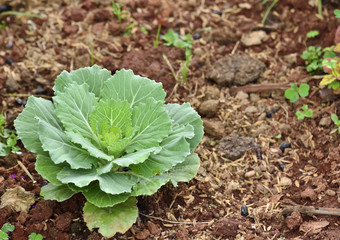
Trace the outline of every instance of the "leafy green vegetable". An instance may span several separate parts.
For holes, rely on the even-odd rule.
[[[163,185],[169,182],[176,186],[177,182],[188,181],[196,175],[199,165],[199,159],[194,150],[200,142],[203,136],[202,120],[195,110],[188,104],[165,104],[165,92],[160,83],[136,75],[130,70],[117,71],[112,77],[108,70],[93,66],[69,72],[63,71],[55,81],[53,102],[32,96],[28,100],[26,107],[14,122],[18,135],[27,149],[37,154],[36,169],[50,183],[41,189],[41,195],[48,199],[63,201],[80,192],[88,199],[84,207],[84,218],[89,228],[99,228],[99,232],[106,237],[111,237],[117,232],[125,233],[137,219],[136,197],[142,195],[152,195]]]
[[[301,107],[302,111],[297,111],[296,113],[296,117],[297,115],[298,119],[302,120],[306,117],[310,118],[313,117],[313,111],[312,109],[308,109],[308,105],[304,105]]]
[[[339,9],[335,9],[334,12],[334,13],[336,17],[336,18],[340,18],[340,10]]]
[[[296,102],[299,98],[299,96],[304,97],[308,96],[309,92],[309,85],[305,83],[303,83],[298,87],[296,83],[295,81],[295,83],[291,83],[291,88],[285,90],[285,97],[290,100],[291,103]]]

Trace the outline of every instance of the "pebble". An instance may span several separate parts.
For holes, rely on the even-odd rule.
[[[248,106],[245,110],[245,114],[249,117],[250,117],[259,110],[254,106]]]
[[[240,91],[236,94],[235,98],[241,100],[241,102],[245,104],[249,103],[248,98],[249,97],[248,94],[242,91]]]
[[[257,94],[251,93],[250,96],[250,101],[252,102],[256,102],[260,101],[260,96]]]
[[[252,46],[259,45],[264,42],[268,40],[269,38],[269,36],[264,31],[260,30],[261,31],[256,31],[242,35],[241,42],[243,45],[248,46]]]
[[[218,111],[219,100],[207,100],[203,102],[202,102],[198,110],[199,114],[203,116],[210,117],[208,118],[216,116]]]
[[[320,120],[319,125],[322,126],[326,127],[329,126],[331,123],[331,118],[329,117],[324,117]]]
[[[87,14],[87,11],[85,9],[79,8],[75,8],[70,11],[70,16],[71,20],[76,21],[74,22],[79,22],[83,21]]]
[[[285,186],[288,187],[292,186],[292,180],[290,178],[286,177],[282,177],[280,183],[281,186]]]
[[[251,171],[246,172],[244,176],[246,178],[250,178],[254,176],[255,176],[256,173],[255,170],[251,170]]]
[[[241,215],[245,217],[247,217],[249,215],[247,206],[246,205],[242,205],[241,210]]]
[[[136,239],[141,239],[139,240],[147,239],[150,235],[150,231],[147,229],[143,229],[143,230],[137,233],[136,235]]]
[[[155,235],[159,235],[161,232],[161,231],[160,227],[156,224],[150,221],[147,223],[148,229],[149,230],[151,234]]]
[[[330,196],[335,196],[336,194],[336,192],[330,189],[328,189],[327,191],[326,189],[326,194]]]
[[[195,40],[197,40],[201,38],[201,34],[199,32],[195,32],[197,33],[194,33],[193,38]]]
[[[291,143],[289,142],[285,142],[281,144],[280,149],[282,152],[283,154],[286,148],[290,148],[291,147]]]
[[[203,119],[204,130],[206,134],[212,137],[218,138],[222,138],[224,135],[224,125],[220,121],[205,119]]]

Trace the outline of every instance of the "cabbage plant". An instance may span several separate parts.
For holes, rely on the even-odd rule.
[[[99,228],[99,232],[106,237],[111,237],[117,232],[125,233],[136,220],[138,213],[136,197],[142,195],[152,195],[163,185],[169,182],[176,186],[177,182],[189,181],[196,175],[199,165],[199,159],[194,150],[202,139],[203,133],[202,119],[188,103],[181,104],[165,104],[165,93],[161,84],[147,78],[136,75],[130,70],[119,70],[112,76],[110,72],[95,65],[69,72],[63,71],[55,81],[53,101],[30,96],[25,108],[15,121],[15,127],[19,137],[28,150],[37,154],[35,167],[38,173],[44,178],[48,180],[49,184],[41,188],[41,195],[46,199],[63,201],[78,193],[82,193],[87,200],[83,209],[85,222],[90,229]]]

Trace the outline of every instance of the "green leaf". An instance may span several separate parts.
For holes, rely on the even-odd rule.
[[[10,147],[5,144],[0,142],[0,156],[8,156],[10,152]]]
[[[77,169],[80,168],[90,169],[98,160],[88,154],[88,152],[83,149],[70,141],[67,137],[64,132],[59,129],[54,127],[48,123],[40,119],[39,123],[40,127],[39,126],[40,141],[41,139],[43,149],[49,152],[50,156],[54,163],[58,164],[64,162],[70,163],[71,168]]]
[[[22,141],[26,149],[37,154],[44,154],[39,137],[39,119],[43,120],[47,122],[56,128],[62,130],[59,120],[55,118],[54,109],[52,102],[44,99],[30,96],[24,110],[23,111],[14,122],[17,133],[19,137]]]
[[[315,30],[311,30],[313,31],[310,31],[306,34],[307,38],[313,38],[319,35],[319,31]]]
[[[309,86],[308,84],[304,83],[303,83],[299,86],[299,90],[298,91],[301,97],[305,97],[308,96],[310,87]]]
[[[293,102],[292,103],[297,101],[299,97],[299,95],[295,90],[291,89],[287,89],[286,91],[285,89],[285,97],[291,101],[289,102]]]
[[[64,168],[66,164],[55,164],[50,158],[47,153],[43,154],[39,154],[36,159],[35,168],[36,170],[43,178],[48,180],[51,184],[58,186],[63,184],[57,179],[57,174]]]
[[[124,202],[130,197],[130,193],[114,194],[116,195],[106,193],[101,190],[98,184],[99,183],[91,183],[90,185],[84,188],[82,192],[88,202],[98,207],[111,207],[120,203]]]
[[[160,145],[162,149],[159,153],[155,153],[150,156],[145,162],[138,164],[129,166],[135,173],[143,175],[145,177],[150,177],[156,174],[160,174],[171,169],[175,165],[184,161],[186,157],[190,154],[190,144],[186,141],[194,136],[194,128],[190,125],[185,126],[183,125],[177,125],[169,136],[164,139]]]
[[[99,139],[93,131],[91,127],[89,122],[89,118],[93,111],[96,105],[97,101],[95,95],[89,91],[88,86],[85,84],[82,85],[70,84],[64,92],[57,92],[55,97],[53,99],[56,108],[55,113],[64,125],[65,130],[74,132],[79,133],[83,136],[96,142],[100,147]]]
[[[296,114],[296,116],[299,118],[297,119],[303,120],[305,116],[304,115],[301,111],[297,111]]]
[[[331,118],[334,123],[334,124],[338,125],[339,124],[339,120],[337,115],[335,114],[331,114]]]
[[[6,223],[2,226],[1,231],[2,231],[6,233],[8,232],[12,232],[15,228],[15,226],[9,223]]]
[[[163,148],[159,147],[152,147],[154,148],[150,148],[138,151],[133,153],[127,154],[119,158],[114,160],[113,163],[123,167],[127,167],[131,165],[132,164],[138,164],[144,162],[149,157],[151,153],[157,152],[157,153]]]
[[[340,18],[340,10],[339,9],[335,9],[334,12],[334,13],[336,17],[336,18]]]
[[[61,202],[66,200],[73,196],[73,195],[77,193],[72,190],[66,185],[62,185],[56,186],[50,183],[45,186],[42,187],[41,190],[40,194],[47,200],[56,200],[59,202]]]
[[[79,85],[86,83],[89,87],[90,92],[95,94],[96,97],[99,97],[103,88],[105,81],[111,77],[111,72],[105,69],[100,69],[97,65],[93,65],[95,66],[83,68],[71,71],[72,72],[63,71],[57,78],[55,82],[54,91],[57,92],[64,92],[71,84],[76,83]]]
[[[105,99],[121,100],[122,101],[126,100],[130,105],[131,109],[139,103],[145,102],[146,99],[153,97],[157,101],[164,101],[166,94],[162,87],[162,84],[141,76],[135,75],[132,70],[127,70],[123,69],[117,72],[106,82],[103,90],[101,96]]]
[[[313,117],[313,111],[314,110],[310,109],[305,112],[305,116],[310,118]]]
[[[163,139],[170,134],[171,130],[171,121],[167,111],[164,108],[162,102],[158,102],[152,98],[148,98],[145,103],[141,103],[133,109],[132,120],[132,124],[134,131],[133,136],[126,150],[127,153],[130,153],[136,150],[140,150],[158,146]]]
[[[132,133],[131,119],[132,111],[128,102],[126,101],[116,101],[112,99],[105,99],[107,100],[100,101],[96,108],[90,117],[90,124],[93,130],[99,138],[102,145],[108,149],[110,154],[116,156],[114,157],[119,157],[124,150],[129,141],[127,141],[121,145],[123,147],[117,148],[117,144],[122,143],[122,139],[129,139]]]
[[[97,207],[87,201],[83,209],[84,213],[84,219],[89,229],[98,228],[100,233],[107,238],[113,237],[117,232],[124,233],[131,227],[136,220],[138,215],[138,209],[136,205],[136,198],[129,198],[128,200],[120,204],[116,205],[112,207],[102,208]]]
[[[8,240],[9,238],[7,232],[0,231],[0,240]]]
[[[29,235],[29,240],[42,240],[43,238],[44,237],[40,234],[32,233]]]
[[[79,187],[84,187],[89,185],[92,181],[98,180],[99,182],[100,189],[105,192],[111,194],[118,194],[127,192],[131,192],[131,188],[136,184],[137,179],[136,177],[124,172],[111,172],[99,175],[95,169],[72,169],[68,167],[64,167],[58,174],[56,178],[65,184],[72,183]]]
[[[191,153],[193,151],[201,141],[204,134],[203,127],[203,123],[199,114],[191,107],[189,103],[185,103],[181,105],[177,104],[167,104],[165,105],[165,109],[167,110],[169,115],[173,121],[173,124],[183,125],[185,126],[189,124],[194,128],[194,135],[195,136],[191,137],[186,136],[187,140],[188,143],[189,141]]]
[[[184,182],[188,181],[194,177],[197,173],[199,166],[199,159],[197,153],[192,153],[194,154],[189,155],[184,162],[178,164],[174,167],[168,172],[161,175],[157,175],[147,179],[143,179],[135,186],[133,191],[132,196],[147,195],[151,195],[155,193],[159,188],[168,182],[171,181],[174,186],[176,186],[178,182]]]

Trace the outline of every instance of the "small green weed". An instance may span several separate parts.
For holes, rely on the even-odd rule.
[[[317,30],[313,30],[311,31],[310,31],[306,34],[307,38],[313,38],[318,36],[319,35],[319,31]]]
[[[334,12],[335,17],[336,15],[336,18],[340,18],[340,9],[335,9]]]
[[[337,115],[336,114],[332,114],[331,117],[331,118],[333,122],[333,123],[338,127],[334,129],[330,132],[333,133],[338,132],[339,135],[340,133],[340,120],[339,120]]]
[[[17,136],[15,133],[15,131],[8,129],[5,128],[6,118],[3,113],[3,110],[0,114],[0,156],[8,156],[11,151],[13,152],[17,152],[20,151],[20,148],[16,146],[17,142]]]
[[[306,61],[305,62],[307,72],[311,73],[312,75],[319,74],[323,73],[323,69],[322,64],[323,59],[329,57],[334,57],[337,55],[329,48],[322,49],[321,47],[310,46],[302,53],[301,58]]]
[[[296,113],[296,117],[297,115],[298,119],[302,120],[307,117],[310,118],[314,117],[313,116],[313,111],[312,109],[308,109],[308,105],[304,105],[301,107],[302,111],[297,111]]]
[[[161,29],[161,24],[159,24],[158,27],[156,37],[153,41],[153,45],[154,47],[158,47],[159,41],[159,37]]]
[[[127,36],[131,34],[132,29],[135,25],[135,24],[133,21],[132,23],[128,25],[125,29],[123,33],[124,36]]]
[[[14,230],[15,228],[15,226],[9,223],[5,223],[0,230],[0,240],[8,240],[9,238],[8,234]]]
[[[291,88],[285,90],[285,97],[290,100],[291,103],[295,102],[299,99],[300,95],[301,97],[305,97],[309,95],[309,88],[310,88],[308,84],[304,83],[300,84],[299,88],[296,83],[295,81],[295,83],[291,83]]]
[[[0,24],[0,29],[4,29],[2,30],[6,29],[7,26],[6,21],[2,20]]]
[[[28,240],[42,240],[43,238],[43,236],[41,234],[31,233],[29,236]]]
[[[146,27],[145,26],[141,26],[140,28],[141,32],[142,32],[146,35],[148,35],[148,31]]]
[[[340,58],[326,58],[328,59],[324,59],[322,63],[324,71],[329,74],[324,76],[321,82],[320,83],[321,86],[328,86],[328,88],[335,90],[336,90],[340,89]]]
[[[269,13],[270,13],[271,10],[275,5],[278,1],[279,0],[274,0],[269,7],[268,7],[264,16],[262,19],[261,24],[262,24],[264,25]],[[269,1],[267,0],[263,0],[262,3],[263,6],[265,4]]]
[[[127,16],[127,12],[126,10],[122,10],[123,5],[115,2],[112,2],[112,7],[113,5],[112,11],[116,16],[118,20],[119,23],[121,23],[122,19],[126,18]]]
[[[185,50],[185,61],[182,61],[181,66],[181,70],[183,83],[186,83],[188,70],[189,70],[189,65],[192,58],[192,51],[193,39],[190,34],[186,34],[185,36],[181,36],[177,33],[175,32],[171,29],[170,28],[166,34],[162,36],[162,39],[166,41],[165,45],[168,46],[173,46],[179,48],[184,48]]]

